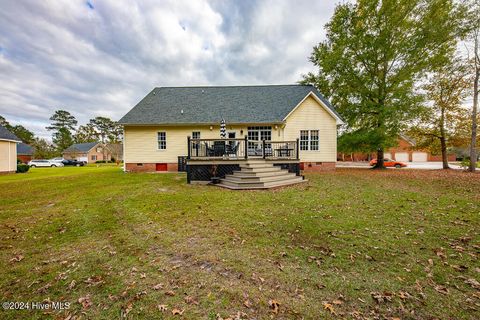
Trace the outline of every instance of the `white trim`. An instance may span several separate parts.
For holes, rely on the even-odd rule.
[[[15,140],[9,139],[0,138],[0,141],[5,141],[9,142],[22,143],[22,141]]]
[[[8,147],[8,160],[7,158],[8,164],[8,172],[11,172],[11,156],[10,147],[11,149],[10,142],[7,147]]]
[[[331,109],[327,107],[323,101],[314,93],[311,90],[295,107],[291,110],[283,120],[284,121],[286,121],[289,116],[309,97],[312,96],[316,101],[318,103],[336,120],[336,124],[339,125],[345,124],[344,123]]]

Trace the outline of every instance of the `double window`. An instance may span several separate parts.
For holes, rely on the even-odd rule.
[[[199,131],[196,131],[192,132],[192,139],[200,139],[200,133]]]
[[[166,132],[158,132],[157,135],[158,145],[158,149],[161,150],[165,150],[166,148]]]
[[[301,130],[300,133],[300,150],[308,150],[315,151],[319,150],[319,130]]]

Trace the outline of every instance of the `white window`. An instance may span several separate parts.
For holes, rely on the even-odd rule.
[[[311,130],[310,133],[310,150],[311,150],[315,151],[319,149],[319,131],[317,130]]]
[[[319,150],[319,130],[301,130],[300,133],[300,150],[308,150],[315,151]]]
[[[300,150],[308,150],[308,146],[309,134],[308,130],[301,130],[300,133]]]
[[[158,145],[158,149],[161,150],[165,150],[166,148],[166,132],[159,132],[157,133]]]
[[[200,139],[200,133],[199,131],[196,131],[192,132],[192,139]]]

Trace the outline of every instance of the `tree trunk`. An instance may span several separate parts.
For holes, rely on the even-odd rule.
[[[385,169],[384,162],[384,150],[383,148],[379,148],[377,151],[377,162],[373,169]]]
[[[472,132],[471,136],[470,157],[470,164],[469,171],[475,172],[476,168],[477,156],[476,147],[477,125],[477,120],[478,98],[478,94],[479,96],[478,88],[480,73],[480,66],[478,66],[477,69],[474,82],[474,95],[473,99],[472,120]]]
[[[447,154],[447,150],[445,132],[445,109],[443,106],[441,109],[440,128],[440,137],[441,149],[442,159],[443,169],[450,169],[448,162]]]
[[[473,97],[472,120],[471,147],[470,145],[470,162],[469,171],[475,172],[476,168],[477,156],[476,147],[477,125],[478,94],[479,95],[478,89],[480,74],[480,68],[479,37],[478,32],[475,36],[474,53],[475,69],[474,88]]]
[[[447,151],[446,143],[446,139],[443,137],[441,138],[440,139],[441,145],[442,161],[443,165],[443,169],[450,169],[448,162]]]

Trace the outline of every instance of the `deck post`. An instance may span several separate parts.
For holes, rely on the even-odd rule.
[[[296,141],[296,159],[299,160],[299,148],[300,150],[299,145],[299,138],[297,138]]]
[[[245,135],[244,142],[244,148],[245,156],[244,154],[245,159],[248,159],[248,137],[249,136]]]
[[[190,159],[191,157],[191,150],[190,146],[191,142],[191,137],[189,136],[187,136],[187,149],[188,147],[187,159]]]
[[[265,150],[265,140],[262,140],[262,147],[263,159],[267,158],[266,157]]]

